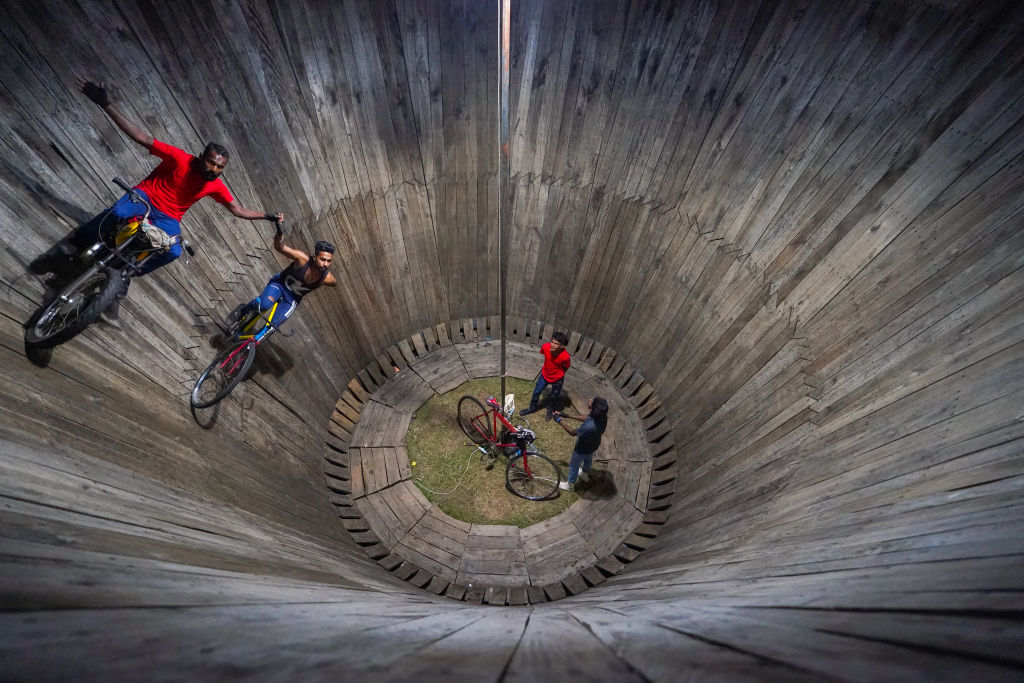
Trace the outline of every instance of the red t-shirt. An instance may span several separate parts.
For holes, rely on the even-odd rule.
[[[551,344],[549,342],[542,345],[540,352],[544,357],[544,361],[541,373],[544,379],[550,382],[556,382],[563,379],[565,372],[570,368],[570,356],[567,350],[563,347],[555,358],[551,358]]]
[[[146,193],[155,209],[179,221],[186,211],[197,201],[205,196],[212,196],[218,203],[225,204],[232,202],[233,198],[226,186],[220,178],[213,181],[206,180],[193,164],[194,156],[180,149],[154,139],[150,154],[162,159],[161,163],[142,181],[136,187]]]

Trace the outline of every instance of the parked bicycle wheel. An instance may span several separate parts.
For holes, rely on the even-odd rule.
[[[475,443],[479,445],[485,445],[492,441],[491,427],[488,421],[489,412],[477,398],[467,395],[459,399],[457,415],[459,425],[465,434]]]
[[[38,348],[49,348],[69,340],[98,319],[103,311],[111,305],[124,284],[118,271],[110,268],[96,270],[74,287],[61,293],[36,313],[25,330],[25,342]]]
[[[190,395],[191,405],[196,408],[205,408],[213,405],[226,397],[245,376],[251,367],[255,354],[255,345],[251,340],[241,344],[235,344],[217,354],[214,360],[199,378]]]
[[[551,497],[557,492],[560,481],[560,473],[557,466],[546,456],[538,452],[530,452],[525,455],[521,454],[511,458],[506,469],[506,481],[509,489],[516,495],[531,500],[543,500]]]

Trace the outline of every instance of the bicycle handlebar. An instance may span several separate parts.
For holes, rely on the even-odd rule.
[[[147,206],[146,219],[152,210],[152,206],[149,201],[138,193],[137,188],[130,186],[124,181],[118,177],[115,177],[111,180],[120,187],[125,190],[127,194],[131,197],[132,201],[142,203]]]

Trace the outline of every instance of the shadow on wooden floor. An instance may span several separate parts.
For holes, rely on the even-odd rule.
[[[587,483],[577,482],[576,491],[580,498],[588,500],[595,500],[610,499],[615,497],[618,490],[613,475],[606,470],[601,470],[594,467],[590,473],[590,481]]]

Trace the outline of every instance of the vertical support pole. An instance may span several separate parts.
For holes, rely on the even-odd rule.
[[[507,365],[506,360],[507,326],[506,294],[508,259],[508,243],[507,230],[510,226],[510,191],[509,118],[510,46],[510,0],[498,0],[500,5],[500,53],[499,118],[499,168],[497,188],[498,204],[498,258],[501,337],[500,342],[500,358],[501,390],[499,401],[503,407],[506,390]]]

